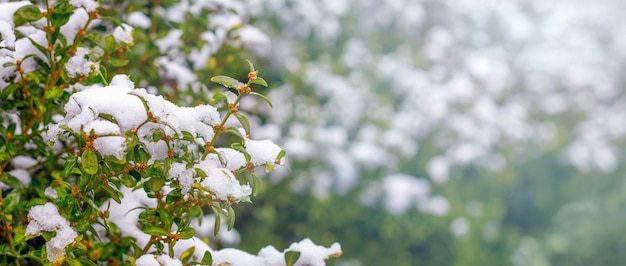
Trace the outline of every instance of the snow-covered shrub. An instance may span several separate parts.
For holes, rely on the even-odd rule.
[[[250,62],[246,83],[227,76],[216,75],[201,80],[191,69],[206,69],[213,56],[237,51],[241,47],[261,53],[267,43],[258,30],[244,24],[233,10],[238,10],[236,4],[218,1],[181,2],[149,5],[151,11],[145,13],[138,4],[129,4],[123,10],[117,5],[88,0],[33,4],[29,1],[0,3],[0,106],[0,186],[0,264],[137,265],[323,265],[327,258],[341,256],[341,247],[336,243],[328,248],[315,245],[309,238],[293,244],[282,252],[270,245],[254,255],[232,248],[217,250],[198,236],[206,236],[208,232],[199,232],[203,218],[214,221],[213,233],[218,235],[223,219],[229,231],[235,223],[234,203],[250,202],[261,182],[254,172],[261,166],[268,172],[284,162],[285,152],[270,140],[250,139],[251,126],[247,115],[239,110],[241,98],[256,98],[271,104],[253,85],[268,86]],[[181,31],[185,18],[213,15],[209,23],[193,31]],[[204,42],[201,48],[188,47],[179,40],[181,36],[202,33]],[[138,9],[121,19],[112,16],[117,11],[129,11]],[[176,102],[194,102],[193,107],[179,106]],[[168,86],[162,76],[175,82]],[[145,54],[146,60],[134,57]],[[230,50],[225,52],[220,49],[227,46]],[[147,89],[135,87],[136,82]]]

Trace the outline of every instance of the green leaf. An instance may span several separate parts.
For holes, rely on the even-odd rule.
[[[243,140],[245,139],[244,136],[242,136],[240,131],[238,129],[233,127],[229,127],[227,130],[227,132],[232,134],[242,139]]]
[[[75,8],[75,7],[68,3],[70,2],[67,1],[61,1],[55,5],[54,8],[54,12],[57,13],[63,14],[72,12]]]
[[[73,266],[82,266],[83,264],[78,260],[70,257],[66,257],[65,259],[65,263],[68,265]]]
[[[4,213],[11,213],[17,208],[20,201],[20,196],[16,189],[14,190],[7,195],[6,195],[4,199],[3,210]]]
[[[250,70],[250,72],[254,72],[256,71],[253,64],[250,60],[245,60],[248,62]]]
[[[287,266],[291,266],[295,265],[301,254],[299,251],[287,251],[286,253],[285,251],[284,257],[286,265]]]
[[[187,131],[182,131],[183,137],[182,139],[193,143],[194,141],[195,143],[195,137],[192,135],[193,134]]]
[[[25,241],[25,229],[20,223],[13,228],[14,237],[13,235],[13,242],[15,243],[11,243],[15,246],[19,246],[18,245]]]
[[[98,171],[99,164],[98,163],[98,159],[96,153],[91,149],[85,149],[81,157],[82,161],[82,168],[85,173],[92,175],[96,174]]]
[[[163,186],[165,184],[165,180],[164,180],[160,178],[151,178],[144,183],[144,188],[145,188],[149,191],[155,192],[160,191],[160,190]]]
[[[257,175],[251,174],[252,178],[251,186],[253,194],[253,196],[257,196],[258,192],[258,191],[260,188],[260,180]]]
[[[130,62],[129,61],[128,59],[114,58],[113,57],[108,61],[112,66],[117,67],[121,67],[126,65]]]
[[[157,142],[161,140],[166,134],[164,130],[160,128],[159,128],[153,132],[152,137],[152,142],[156,143]]]
[[[273,104],[271,102],[266,96],[256,92],[250,92],[250,95],[254,95],[259,97],[263,99],[271,108],[273,108]]]
[[[251,83],[261,85],[265,87],[268,87],[268,83],[262,78],[260,77],[258,77]]]
[[[33,46],[34,46],[43,54],[47,54],[47,52],[46,47],[44,47],[32,39],[33,38],[28,37],[27,37]]]
[[[218,232],[219,233],[221,221],[221,216],[219,214],[215,214],[214,231],[214,236],[217,236]]]
[[[54,12],[50,15],[50,19],[52,23],[52,27],[53,26],[57,29],[59,29],[68,22],[72,13],[66,13]],[[55,33],[60,31],[57,30]]]
[[[109,35],[105,37],[105,46],[104,48],[105,52],[109,54],[114,52],[116,49],[116,43],[115,38],[113,35]]]
[[[10,156],[8,152],[0,152],[0,163],[6,161],[10,160]]]
[[[49,73],[50,69],[50,67],[47,62],[46,62],[42,59],[38,57],[33,57],[37,64],[44,69],[45,73]]]
[[[57,86],[53,86],[52,88],[44,93],[44,97],[49,100],[50,99],[56,99],[60,98],[63,94],[63,89],[62,89]]]
[[[208,176],[205,171],[204,171],[200,168],[194,168],[194,171],[195,169],[197,175],[203,178],[206,178]]]
[[[206,250],[200,263],[200,264],[205,265],[212,265],[212,256],[210,252]]]
[[[136,146],[135,148],[135,152],[136,158],[135,162],[140,163],[146,162],[150,159],[151,155],[144,148],[140,146]]]
[[[129,188],[133,188],[137,183],[138,181],[131,175],[127,175],[123,174],[125,175],[121,175],[120,180],[121,180],[123,185]]]
[[[232,143],[231,146],[231,148],[240,152],[243,154],[246,160],[246,162],[250,162],[251,158],[251,157],[247,151],[246,151],[244,146],[240,143]]]
[[[250,133],[250,124],[248,119],[243,115],[238,113],[234,113],[235,116],[238,120],[244,129],[247,135],[251,134]]]
[[[235,79],[227,76],[215,76],[210,79],[211,81],[222,85],[230,88],[237,89],[244,84]]]
[[[123,197],[123,196],[119,191],[115,190],[111,187],[108,185],[101,185],[100,187],[114,200],[118,203],[121,204],[121,197]]]
[[[235,217],[236,217],[234,209],[231,207],[233,206],[229,206],[228,213],[228,221],[227,219],[228,231],[229,231],[233,228],[235,221]]]
[[[77,258],[76,260],[80,262],[82,266],[83,265],[96,266],[98,265],[94,262],[86,258]]]
[[[265,172],[268,173],[269,173],[274,170],[274,165],[271,163],[266,162],[265,165]]]
[[[107,20],[112,22],[117,26],[119,26],[123,23],[120,20],[114,17],[110,16],[104,16],[100,18],[103,20]]]
[[[79,158],[75,157],[72,156],[65,161],[63,172],[62,170],[61,175],[63,178],[67,178],[75,167]]]
[[[14,24],[17,26],[22,25],[28,22],[33,22],[38,20],[42,18],[42,14],[40,10],[37,6],[33,5],[25,5],[17,10],[14,14]]]
[[[278,160],[279,160],[285,157],[286,153],[285,150],[281,150],[278,154],[276,158]]]
[[[113,115],[104,113],[100,113],[99,112],[98,117],[106,120],[116,124],[118,123],[114,116]]]
[[[172,224],[173,224],[173,220],[172,216],[168,211],[163,208],[158,208],[157,211],[162,222],[165,223],[165,224],[167,228],[171,228]]]
[[[182,239],[188,239],[194,236],[195,232],[195,229],[190,227],[180,232],[180,235]]]
[[[169,232],[166,230],[162,228],[155,226],[144,226],[143,230],[146,234],[160,236],[164,236],[168,235]]]
[[[195,246],[191,246],[190,248],[186,250],[181,254],[180,259],[183,265],[187,265],[189,260],[191,258],[195,251]]]
[[[17,83],[13,83],[4,88],[0,94],[1,99],[7,99],[15,90],[19,88],[19,86]]]

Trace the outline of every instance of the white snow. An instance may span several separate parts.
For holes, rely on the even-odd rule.
[[[326,265],[324,259],[334,256],[337,256],[341,254],[341,248],[339,243],[334,243],[328,248],[316,245],[308,238],[307,238],[297,243],[293,243],[284,251],[297,251],[301,252],[300,258],[297,260],[295,265],[299,265],[303,266],[306,265],[321,266]]]
[[[113,35],[117,43],[125,43],[132,44],[133,40],[132,33],[134,29],[129,25],[124,23],[120,24],[122,25],[116,27],[113,32]]]
[[[15,44],[16,38],[12,25],[2,20],[0,20],[0,34],[2,38],[2,42],[0,43],[0,47],[4,47],[12,49],[15,48]]]
[[[430,192],[431,187],[429,182],[425,179],[421,178],[417,178],[404,174],[393,174],[384,178],[382,182],[382,186],[385,193],[384,204],[385,208],[390,212],[397,215],[405,213],[413,204],[426,200]]]
[[[194,182],[194,173],[193,169],[186,169],[186,165],[183,163],[173,163],[168,174],[169,178],[177,178],[181,187],[182,193],[183,195],[188,193],[192,186]]]
[[[88,55],[89,51],[87,48],[79,47],[76,51],[75,55],[70,58],[66,64],[66,69],[69,76],[73,78],[79,75],[87,76],[89,74],[95,69],[99,68],[99,63],[88,60]]]
[[[129,24],[136,27],[144,29],[148,29],[151,25],[152,22],[151,22],[150,18],[143,13],[139,11],[135,11],[135,12],[130,13],[127,19],[128,24]]]
[[[96,1],[92,0],[69,0],[70,4],[78,8],[83,7],[86,11],[91,12],[95,11],[98,6],[98,4]]]
[[[152,266],[156,265],[167,266],[182,266],[182,262],[178,259],[172,258],[167,255],[162,255],[144,254],[136,260],[136,265],[139,266]]]
[[[228,169],[222,168],[214,168],[210,169],[202,169],[206,172],[207,176],[201,183],[204,187],[215,193],[215,195],[218,199],[227,200],[230,196],[235,198],[239,201],[249,201],[249,197],[252,192],[252,190],[249,185],[241,185],[237,180],[233,174]]]
[[[49,202],[44,205],[33,206],[28,213],[29,222],[25,233],[27,236],[32,235],[38,235],[45,231],[49,232],[56,231],[56,235],[46,243],[47,258],[50,262],[54,262],[65,256],[64,248],[71,243],[79,234],[72,228],[67,220],[60,215],[55,205]]]

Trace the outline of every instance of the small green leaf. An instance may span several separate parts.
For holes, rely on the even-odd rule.
[[[56,99],[60,98],[63,94],[64,90],[58,87],[59,86],[55,86],[48,90],[44,93],[44,97],[49,100],[50,99]]]
[[[100,18],[103,20],[107,20],[112,22],[117,26],[119,26],[123,23],[120,20],[114,17],[110,16],[104,16]]]
[[[168,211],[163,208],[158,208],[157,211],[162,222],[164,222],[167,228],[171,228],[172,224],[173,224],[173,220],[172,216]]]
[[[153,132],[152,137],[152,142],[156,143],[157,142],[164,138],[166,134],[164,130],[160,128],[159,128]]]
[[[263,99],[271,108],[273,108],[273,104],[271,102],[266,96],[256,92],[250,92],[250,95],[254,95],[259,97]]]
[[[73,266],[82,266],[83,264],[81,262],[76,259],[70,257],[66,257],[65,259],[65,263],[68,265]]]
[[[210,79],[211,81],[222,85],[230,88],[237,89],[244,84],[235,79],[227,76],[215,76]]]
[[[136,157],[135,162],[140,163],[146,162],[150,159],[151,155],[144,148],[140,146],[136,146],[135,149],[135,153]]]
[[[155,226],[144,226],[143,230],[146,234],[160,236],[164,236],[168,235],[169,232],[166,230],[162,228]]]
[[[7,195],[6,195],[4,199],[3,210],[4,213],[11,213],[17,208],[20,201],[20,197],[18,191],[14,190]]]
[[[217,235],[219,232],[221,220],[221,217],[219,213],[214,210],[217,208],[213,207],[212,207],[214,211],[215,216],[214,229],[214,236],[218,236]]]
[[[80,262],[80,265],[86,266],[84,265],[92,266],[96,266],[98,265],[94,262],[86,258],[77,258],[76,260]]]
[[[246,160],[246,162],[250,162],[251,158],[249,154],[245,149],[245,147],[240,143],[236,143],[236,142],[231,144],[231,148],[240,152],[243,154]]]
[[[44,47],[40,44],[31,38],[29,37],[27,37],[33,46],[34,46],[43,54],[47,54],[47,52],[46,47]]]
[[[255,69],[253,63],[249,60],[245,60],[248,62],[250,70],[250,72],[255,72]]]
[[[191,246],[190,248],[184,251],[181,255],[180,259],[182,263],[182,265],[187,265],[189,260],[190,258],[191,260],[193,253],[194,255],[195,250],[195,246]]]
[[[247,135],[251,134],[250,133],[250,124],[248,119],[243,115],[238,113],[234,113],[235,116],[238,120],[244,129]]]
[[[160,190],[163,186],[165,184],[165,180],[164,180],[160,178],[151,178],[144,183],[144,188],[148,190],[149,191],[155,192],[160,191]]]
[[[10,156],[8,152],[0,152],[0,163],[6,161],[10,160]]]
[[[268,173],[272,172],[274,169],[274,165],[271,163],[266,162],[265,165],[265,172]]]
[[[112,66],[117,67],[121,67],[126,65],[130,62],[129,61],[128,59],[114,58],[113,57],[108,61]]]
[[[205,171],[204,171],[200,168],[196,168],[193,170],[195,170],[197,175],[203,178],[206,178],[208,176]]]
[[[251,174],[252,178],[251,186],[253,194],[253,196],[257,196],[258,192],[258,191],[260,188],[260,180],[257,175]]]
[[[96,174],[98,171],[99,164],[98,163],[98,159],[96,153],[91,149],[85,149],[81,157],[82,161],[82,168],[85,173],[92,175]]]
[[[195,137],[190,132],[186,131],[182,131],[183,137],[182,139],[193,143],[195,141]]]
[[[105,45],[104,49],[106,53],[113,53],[116,49],[116,43],[115,38],[113,35],[109,35],[105,37]]]
[[[285,251],[284,257],[286,265],[287,266],[291,266],[295,265],[301,254],[299,251],[287,251],[286,253]]]
[[[98,117],[106,120],[116,124],[118,123],[114,116],[113,115],[104,113],[100,113],[99,112]]]
[[[52,27],[53,26],[58,29],[62,26],[66,24],[69,20],[72,13],[64,13],[54,12],[50,15],[50,19],[52,23]]]
[[[25,241],[25,229],[20,223],[13,228],[14,237],[13,238],[13,242],[15,243],[11,243],[15,246],[19,246],[18,245]]]
[[[210,252],[206,250],[200,263],[200,264],[205,265],[212,265],[212,256]]]
[[[281,150],[278,154],[276,158],[278,160],[279,160],[285,157],[286,153],[285,150]]]
[[[20,86],[16,83],[13,83],[4,88],[0,94],[1,99],[6,99]]]
[[[227,226],[228,224],[228,231],[230,231],[233,227],[235,223],[235,219],[236,217],[234,209],[233,210],[232,206],[229,206],[228,213]]]
[[[121,174],[120,180],[121,180],[123,185],[129,188],[133,188],[137,183],[137,180],[132,175],[128,175],[124,174],[122,176]]]
[[[194,236],[195,232],[195,229],[191,227],[190,227],[180,232],[180,235],[182,239],[188,239]]]
[[[244,137],[245,136],[242,136],[240,131],[237,129],[233,127],[229,127],[227,130],[227,132],[232,134],[242,139],[243,141]]]
[[[25,5],[17,10],[14,14],[14,24],[17,26],[22,25],[28,22],[33,22],[38,20],[42,18],[42,14],[40,10],[37,6],[33,5]]]
[[[101,185],[100,187],[114,200],[118,203],[121,204],[121,197],[123,197],[123,196],[119,191],[115,190],[111,187],[108,185]]]
[[[61,14],[73,12],[72,11],[76,8],[70,4],[69,3],[68,1],[61,1],[55,5],[54,8],[54,12],[57,13],[61,13]]]
[[[258,77],[251,83],[261,85],[265,87],[268,87],[268,83],[262,78],[260,77]]]

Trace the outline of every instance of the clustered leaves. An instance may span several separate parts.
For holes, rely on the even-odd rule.
[[[218,121],[200,121],[208,128],[204,131],[184,130],[174,125],[169,113],[156,109],[155,104],[176,106],[162,97],[149,94],[144,89],[134,89],[128,77],[116,76],[111,82],[107,69],[123,69],[131,61],[125,57],[135,42],[120,41],[113,32],[130,30],[115,17],[101,16],[95,2],[58,1],[54,6],[45,1],[41,6],[25,3],[15,11],[13,22],[17,41],[34,49],[0,47],[4,71],[11,71],[2,80],[0,96],[0,186],[0,264],[44,264],[95,265],[104,263],[113,265],[132,264],[145,254],[174,256],[175,244],[195,236],[195,229],[189,225],[195,219],[201,220],[205,212],[213,212],[215,216],[214,234],[219,232],[221,219],[225,219],[229,230],[233,228],[236,216],[232,204],[250,200],[245,190],[238,196],[231,194],[223,195],[213,182],[218,177],[230,179],[230,186],[240,186],[240,182],[248,182],[255,194],[261,181],[254,173],[257,167],[264,166],[267,173],[282,162],[286,152],[263,141],[249,140],[251,128],[249,120],[238,108],[239,101],[248,95],[254,95],[272,105],[267,97],[252,90],[251,85],[269,86],[251,63],[246,84],[228,76],[216,76],[210,80],[232,90],[217,86],[202,93],[213,93],[208,105],[196,107],[216,111]],[[80,96],[98,90],[112,90],[125,86],[130,88],[123,95],[138,99],[140,104],[142,121],[129,128],[125,117],[100,110],[94,105],[81,105]],[[149,240],[142,242],[136,236],[125,234],[109,215],[134,191],[143,191],[155,206],[140,206],[128,212],[137,212],[137,227]],[[194,245],[177,257],[184,264],[212,264],[212,254],[206,250],[199,258]],[[273,147],[277,148],[270,158],[258,155],[252,148]],[[228,152],[241,154],[245,163],[233,166],[227,156]],[[299,251],[289,251],[283,255],[290,266],[298,260]],[[73,120],[79,115],[76,110],[88,113],[92,117],[79,123]],[[54,213],[55,224],[50,227],[42,213]],[[77,13],[85,14],[83,22],[72,21]],[[107,124],[106,131],[87,123]],[[212,160],[219,167],[207,167],[202,164]],[[180,176],[189,170],[190,180]],[[233,115],[239,124],[228,122]],[[64,236],[70,237],[59,241],[54,239]],[[162,155],[157,146],[166,150]]]

